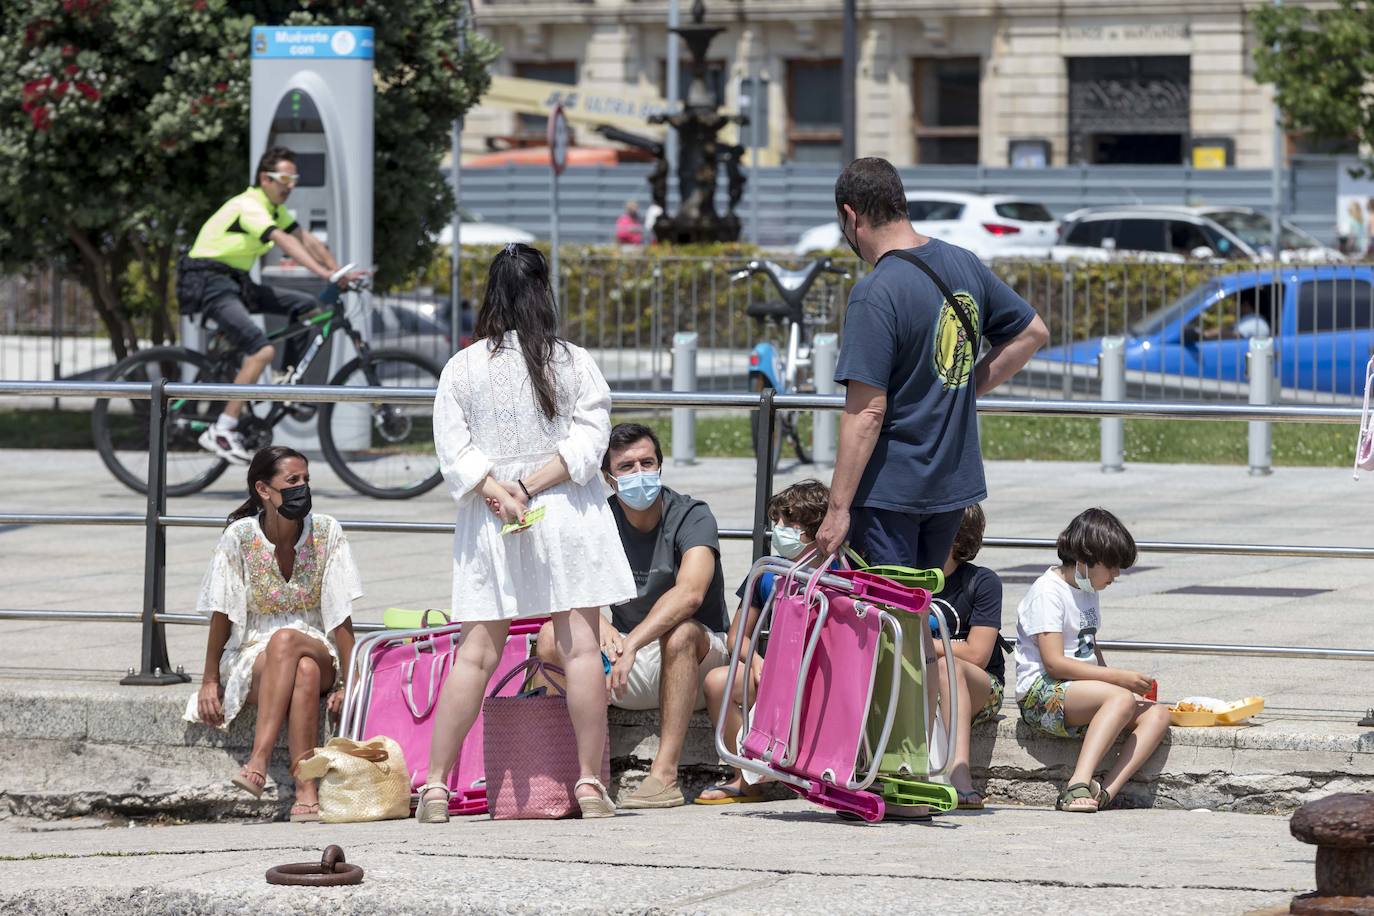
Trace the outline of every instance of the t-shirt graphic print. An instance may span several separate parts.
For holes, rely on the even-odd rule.
[[[953,304],[945,302],[939,318],[936,332],[933,337],[932,369],[943,390],[947,392],[964,388],[972,377],[976,356],[963,324]],[[957,290],[954,294],[977,333],[981,332],[981,312],[978,303],[972,294],[965,290]]]

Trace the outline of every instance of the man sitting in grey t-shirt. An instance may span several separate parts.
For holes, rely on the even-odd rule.
[[[676,774],[692,711],[706,706],[702,685],[708,671],[725,664],[729,654],[724,634],[728,628],[717,522],[706,504],[661,485],[662,447],[648,426],[623,422],[612,430],[602,468],[617,494],[609,500],[637,587],[637,598],[611,608],[611,619],[602,618],[601,646],[610,663],[611,704],[626,709],[661,709],[660,747],[646,778],[636,791],[620,801],[623,808],[669,808],[685,804]],[[550,624],[540,631],[537,649],[540,659],[557,664],[558,652]]]

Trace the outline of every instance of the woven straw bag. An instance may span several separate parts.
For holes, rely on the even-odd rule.
[[[380,736],[363,743],[340,737],[330,739],[325,746],[314,750],[313,755],[298,763],[296,774],[299,779],[318,779],[321,821],[328,823],[362,822],[406,817],[410,814],[411,786],[408,771],[400,746],[392,739]]]
[[[577,756],[576,740],[564,695],[552,694],[540,696],[497,696],[510,679],[540,670],[563,675],[562,668],[543,664],[533,657],[507,674],[483,701],[484,761],[488,807],[492,819],[545,819],[569,817],[581,812],[573,788],[581,774]],[[609,737],[603,751],[600,778],[603,784],[609,783]]]

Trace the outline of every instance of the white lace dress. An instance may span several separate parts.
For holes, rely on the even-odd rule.
[[[586,351],[571,344],[555,361],[557,413],[550,421],[539,408],[515,334],[509,333],[501,350],[493,354],[482,340],[455,355],[445,367],[437,390],[434,418],[435,443],[444,477],[458,506],[453,555],[453,620],[511,619],[622,602],[636,596],[636,587],[609,505],[599,468],[610,437],[610,393],[602,374]],[[517,480],[545,465],[555,454],[563,457],[572,479],[535,495],[530,507],[544,506],[545,517],[520,534],[499,535],[502,524],[475,489],[488,474],[499,480]]]
[[[349,545],[339,523],[329,515],[308,514],[295,547],[296,557],[290,581],[283,578],[275,556],[275,550],[254,516],[229,524],[216,547],[197,602],[197,611],[207,615],[220,611],[231,621],[231,633],[220,660],[224,723],[221,727],[225,731],[242,708],[250,689],[253,664],[274,633],[283,628],[295,628],[325,643],[338,669],[339,660],[331,632],[351,616],[352,602],[363,594]],[[183,719],[200,722],[195,694],[189,699]]]

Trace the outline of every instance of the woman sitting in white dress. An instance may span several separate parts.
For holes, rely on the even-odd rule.
[[[428,771],[416,817],[422,823],[447,821],[447,779],[495,669],[512,619],[552,614],[555,635],[566,666],[567,702],[575,733],[581,776],[573,789],[584,817],[611,817],[615,810],[599,775],[606,738],[606,687],[598,637],[601,607],[633,598],[637,591],[600,478],[600,463],[609,439],[610,390],[587,351],[559,339],[547,265],[542,255],[531,246],[511,244],[493,258],[473,344],[450,359],[442,375],[435,400],[434,435],[442,471],[458,507],[453,552],[453,617],[463,622],[463,639],[437,705]],[[531,506],[543,507],[544,518],[523,531],[501,536],[502,523],[520,520]]]
[[[263,795],[272,751],[285,722],[292,767],[315,746],[319,733],[320,696],[329,691],[328,709],[336,715],[342,704],[342,678],[354,645],[351,617],[352,601],[362,596],[359,577],[340,524],[328,515],[312,514],[307,459],[294,449],[275,446],[259,450],[247,469],[248,499],[230,515],[200,590],[197,611],[212,616],[202,686],[188,704],[184,719],[226,729],[246,704],[258,707],[254,743],[249,759],[231,782],[256,797]],[[291,821],[320,821],[316,782],[296,779]]]

